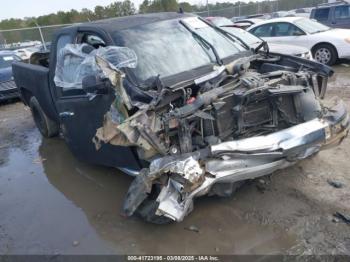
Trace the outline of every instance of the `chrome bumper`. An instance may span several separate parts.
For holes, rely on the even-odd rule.
[[[169,178],[167,186],[163,188],[158,198],[159,206],[156,214],[165,216],[177,221],[182,221],[187,214],[192,210],[194,198],[208,193],[213,185],[217,183],[231,183],[263,176],[292,165],[298,160],[304,159],[322,149],[339,144],[346,136],[349,130],[349,117],[344,104],[341,100],[321,119],[315,119],[272,134],[222,143],[210,147],[210,156],[205,162],[203,168],[204,178],[194,190],[186,194],[182,192],[183,188],[179,183],[171,178]],[[200,161],[186,161],[182,160],[176,162],[177,170],[181,167],[185,170],[194,170],[198,169]],[[187,160],[193,158],[191,155]]]

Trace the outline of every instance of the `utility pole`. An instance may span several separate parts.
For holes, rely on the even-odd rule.
[[[45,51],[47,50],[46,44],[43,36],[41,28],[37,23],[35,20],[34,22],[37,27],[39,31],[43,46]]]
[[[206,2],[207,8],[207,15],[209,18],[210,13],[209,8],[209,0],[207,0],[207,4]]]

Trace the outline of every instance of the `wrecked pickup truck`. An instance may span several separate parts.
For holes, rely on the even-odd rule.
[[[73,153],[82,160],[97,164],[115,167],[135,177],[126,196],[123,211],[127,217],[136,214],[151,222],[160,223],[182,220],[193,208],[193,198],[205,195],[230,196],[244,181],[269,174],[291,165],[316,153],[320,150],[340,143],[347,135],[349,128],[349,117],[342,100],[335,99],[328,103],[322,101],[326,91],[328,78],[334,73],[330,67],[297,57],[269,53],[266,42],[253,50],[241,40],[193,15],[173,13],[159,13],[118,18],[76,25],[59,30],[53,40],[50,54],[42,54],[32,59],[32,64],[17,63],[13,65],[14,77],[24,103],[30,107],[36,124],[43,136],[52,137],[61,133]]]

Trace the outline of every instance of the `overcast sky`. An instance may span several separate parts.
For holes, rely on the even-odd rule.
[[[107,5],[116,0],[44,0],[1,0],[0,16],[0,20],[10,18],[19,18],[43,15],[60,11],[66,11],[71,9],[75,9],[80,10],[83,8],[87,8],[92,9],[97,5]],[[205,4],[207,0],[185,0],[193,4]],[[238,0],[209,0],[210,3],[221,2],[235,2]],[[131,0],[135,4],[136,8],[143,0]]]

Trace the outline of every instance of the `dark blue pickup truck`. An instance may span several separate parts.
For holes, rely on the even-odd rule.
[[[0,101],[9,100],[7,99],[15,98],[19,96],[19,93],[17,88],[15,84],[12,72],[12,63],[16,61],[20,61],[20,58],[15,55],[12,51],[0,51]]]
[[[24,103],[30,107],[36,124],[43,136],[52,137],[61,133],[72,152],[79,158],[88,162],[118,168],[135,177],[126,197],[123,210],[126,215],[138,214],[148,221],[159,223],[182,220],[192,210],[194,198],[205,195],[227,196],[235,191],[244,181],[265,175],[293,164],[316,153],[320,150],[340,143],[348,133],[350,121],[344,103],[338,100],[328,106],[322,100],[326,93],[327,79],[334,73],[330,67],[302,58],[281,54],[269,53],[268,45],[264,42],[252,49],[242,40],[195,15],[175,13],[158,13],[117,18],[76,25],[59,30],[53,39],[50,53],[42,53],[30,64],[16,62],[13,66],[14,77]]]

